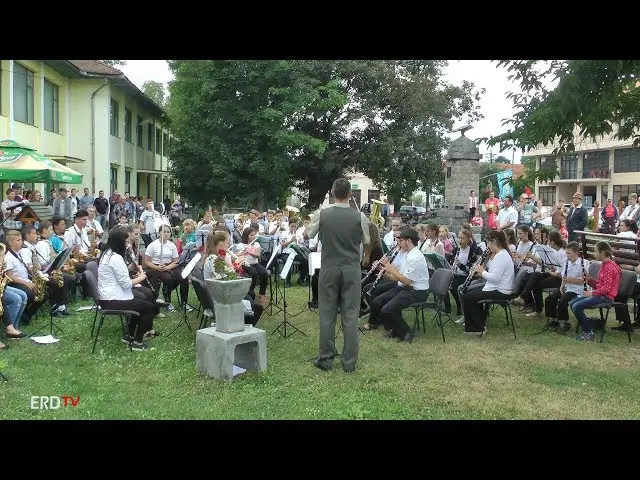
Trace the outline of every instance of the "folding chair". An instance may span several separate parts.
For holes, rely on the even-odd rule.
[[[95,336],[93,344],[92,353],[94,353],[96,346],[100,330],[103,324],[105,317],[110,316],[117,316],[120,318],[123,332],[123,335],[126,335],[131,316],[140,317],[139,313],[135,311],[127,310],[101,309],[98,302],[100,301],[96,278],[90,270],[85,270],[83,274],[85,278],[85,284],[88,290],[87,294],[93,299],[96,313],[95,314],[91,333],[91,337],[93,337],[95,331]],[[100,319],[96,330],[96,324],[98,320],[98,314],[100,314]],[[132,350],[131,342],[129,342],[129,349]],[[126,319],[126,327],[125,324],[125,317]]]
[[[429,281],[429,293],[433,294],[435,302],[424,301],[411,305],[415,310],[415,320],[411,335],[413,335],[417,326],[420,331],[420,320],[418,316],[418,309],[421,313],[422,329],[426,334],[425,316],[424,313],[425,308],[431,308],[435,309],[435,314],[433,318],[435,320],[441,331],[443,341],[445,343],[444,324],[452,320],[449,314],[444,313],[449,317],[447,321],[443,322],[442,320],[443,306],[445,295],[449,295],[449,291],[453,277],[453,272],[448,268],[437,268]]]

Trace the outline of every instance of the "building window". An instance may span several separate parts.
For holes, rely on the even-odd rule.
[[[628,197],[630,193],[640,193],[640,185],[636,184],[632,184],[628,185],[613,185],[613,203],[617,206],[618,202],[621,200],[628,204]]]
[[[137,145],[140,147],[144,146],[143,145],[143,138],[142,140],[143,134],[143,127],[142,123],[143,121],[141,117],[137,115]]]
[[[14,104],[14,120],[34,126],[34,73],[17,63],[14,63],[14,82],[13,86]]]
[[[55,133],[59,133],[59,87],[45,79],[44,84],[44,129]]]
[[[583,159],[583,173],[582,178],[586,179],[591,178],[610,178],[609,171],[609,150],[605,151],[589,152],[584,154]]]
[[[124,125],[125,133],[124,131],[125,137],[125,141],[132,143],[132,114],[130,110],[126,107],[125,108],[125,112]]]
[[[169,137],[168,133],[164,133],[163,136],[163,141],[162,152],[163,156],[166,156],[167,154],[167,148],[169,144]]]
[[[572,154],[561,157],[560,179],[578,179],[578,159],[577,154]]]
[[[551,207],[551,206],[555,205],[556,201],[556,186],[539,186],[539,194],[538,199],[541,200],[543,205]]]
[[[119,104],[113,99],[111,99],[110,108],[110,134],[117,137],[119,136]]]
[[[114,191],[118,189],[117,177],[118,175],[118,169],[115,167],[111,167],[110,173],[110,177],[111,195],[113,195]]]
[[[620,149],[616,149],[614,155],[614,169],[615,173],[634,172],[640,172],[640,148],[624,148]]]
[[[161,141],[162,137],[161,136],[161,132],[160,128],[156,128],[155,147],[155,153],[157,154],[161,154]]]
[[[125,193],[131,193],[130,188],[131,190],[130,180],[131,182],[131,170],[125,170]]]
[[[148,150],[151,151],[152,151],[153,145],[153,126],[154,125],[150,124],[148,126]]]

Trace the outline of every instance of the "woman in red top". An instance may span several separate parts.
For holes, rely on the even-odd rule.
[[[595,249],[596,259],[602,262],[597,281],[590,277],[585,277],[586,282],[594,288],[592,291],[584,290],[582,295],[577,297],[570,302],[570,307],[583,330],[583,334],[577,338],[580,340],[594,340],[595,334],[594,332],[595,326],[591,320],[586,317],[584,310],[590,308],[594,305],[606,303],[611,303],[617,295],[622,274],[621,269],[611,258],[612,252],[610,245],[605,242],[598,242]]]

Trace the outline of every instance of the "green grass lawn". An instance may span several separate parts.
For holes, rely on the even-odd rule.
[[[318,315],[303,308],[309,296],[306,286],[287,289],[288,311],[301,314],[288,319],[308,336],[296,333],[286,338],[273,331],[283,320],[282,312],[270,317],[267,310],[257,326],[267,330],[267,372],[241,375],[229,383],[200,375],[195,364],[195,335],[184,326],[171,336],[165,336],[180,322],[177,311],[155,321],[154,326],[165,335],[149,341],[156,349],[145,352],[130,352],[120,340],[121,328],[118,318],[107,318],[93,355],[90,334],[94,314],[83,312],[60,320],[59,344],[37,345],[27,339],[7,340],[11,347],[0,353],[0,365],[9,382],[0,381],[0,419],[639,419],[640,403],[636,397],[640,383],[640,334],[629,344],[625,333],[607,332],[604,343],[578,343],[574,338],[550,332],[536,335],[545,320],[525,317],[515,312],[517,341],[500,310],[492,313],[485,338],[466,337],[458,325],[445,325],[446,344],[427,311],[427,333],[420,332],[410,344],[384,339],[382,328],[360,336],[360,356],[355,374],[344,374],[337,359],[333,371],[322,372],[307,360],[317,355]],[[30,397],[37,395],[65,395],[82,397],[78,406],[46,411],[30,409]],[[414,313],[406,310],[405,317],[413,325]],[[198,325],[193,312],[191,325]],[[90,304],[86,300],[72,307]],[[32,325],[25,332],[34,332]]]

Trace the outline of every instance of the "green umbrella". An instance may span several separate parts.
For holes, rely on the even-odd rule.
[[[40,154],[33,149],[20,144],[12,140],[7,139],[0,141],[0,181],[52,182],[78,184],[82,183],[83,176],[76,171],[52,160]]]

